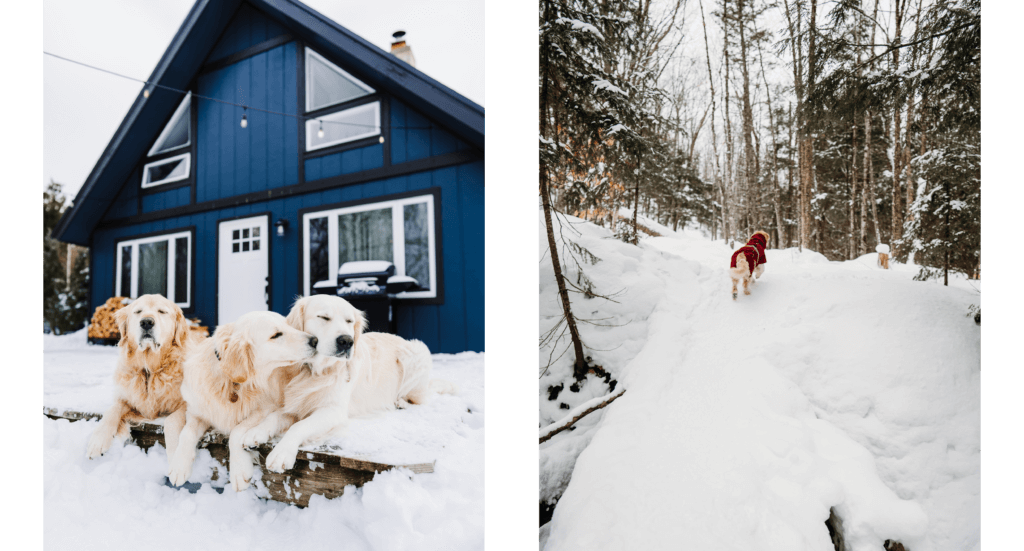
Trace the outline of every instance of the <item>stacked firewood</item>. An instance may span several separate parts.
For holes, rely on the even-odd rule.
[[[116,312],[124,306],[132,301],[126,297],[112,297],[102,305],[96,308],[88,329],[88,337],[102,339],[120,339],[119,331],[114,317]]]
[[[190,318],[190,331],[192,331],[194,335],[200,335],[203,337],[209,337],[209,330],[207,326],[200,326],[200,318]]]

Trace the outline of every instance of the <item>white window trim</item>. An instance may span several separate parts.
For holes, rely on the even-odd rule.
[[[190,104],[191,98],[191,92],[188,92],[183,100],[176,110],[167,124],[148,152],[148,156],[153,156],[157,154],[158,147],[163,141],[177,119]],[[191,143],[191,135],[192,131],[191,124],[191,117],[189,117],[188,124],[188,141],[184,144],[159,153],[165,153],[189,146]]]
[[[179,181],[189,178],[190,174],[190,166],[191,156],[189,152],[149,163],[143,166],[142,181],[141,188],[148,188],[166,184]],[[183,175],[171,178],[168,178],[154,182],[148,181],[150,167],[163,165],[180,159],[184,159],[185,165],[185,171]]]
[[[313,50],[306,46],[304,63],[305,69],[305,106],[306,112],[313,111],[312,104],[312,75],[309,69],[310,65],[308,59],[312,56],[325,63],[350,80],[360,88],[365,91],[367,95],[375,93],[375,90],[363,82]],[[315,110],[325,109],[333,105],[337,105],[358,98],[350,98],[345,100],[317,107]]]
[[[186,237],[187,241],[186,278],[186,301],[175,303],[182,308],[190,308],[192,268],[191,264],[192,254],[192,231],[184,231],[136,239],[125,240],[116,242],[116,255],[115,296],[126,296],[133,299],[138,298],[139,245],[144,244],[163,241],[168,242],[167,291],[168,299],[174,297],[178,282],[175,281],[176,249],[174,242],[177,238]],[[122,263],[123,247],[130,245],[132,258],[129,292],[125,293],[122,288]]]
[[[340,144],[380,135],[381,131],[380,101],[376,101],[321,116],[316,119],[310,119],[306,121],[306,152],[325,148]],[[321,119],[328,124],[335,124],[329,121],[338,118],[340,115],[373,109],[375,116],[375,126],[364,133],[345,138],[316,145],[311,145],[313,140],[313,136],[319,129]]]
[[[417,291],[405,292],[395,295],[399,299],[436,298],[438,291],[436,247],[435,202],[433,193],[400,199],[364,204],[355,206],[305,213],[303,217],[303,282],[304,296],[311,295],[309,250],[310,244],[310,220],[327,216],[328,222],[328,261],[329,281],[336,286],[339,261],[337,243],[338,215],[381,209],[388,207],[392,207],[393,249],[393,262],[397,275],[405,276],[405,247],[403,206],[410,204],[427,203],[427,213],[429,268],[431,289],[427,291]]]

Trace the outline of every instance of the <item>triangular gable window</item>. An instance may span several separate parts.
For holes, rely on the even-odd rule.
[[[372,94],[375,90],[357,79],[307,47],[305,51],[306,75],[306,111],[312,111]]]
[[[191,93],[188,93],[183,100],[168,123],[159,136],[147,155],[152,156],[186,146],[190,144],[190,119]]]

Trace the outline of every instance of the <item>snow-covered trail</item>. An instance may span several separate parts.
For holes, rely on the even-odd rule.
[[[875,269],[873,254],[854,262],[831,263],[815,253],[769,250],[765,274],[748,295],[731,300],[727,271],[729,248],[685,232],[644,242],[662,251],[696,262],[691,273],[674,274],[652,316],[646,344],[624,373],[628,392],[608,409],[588,448],[578,457],[571,481],[554,512],[546,549],[678,548],[755,549],[832,549],[825,523],[832,506],[843,519],[847,550],[881,549],[884,539],[901,540],[913,551],[980,549],[980,385],[980,331],[963,313],[976,297],[973,291],[911,281],[910,274]]]

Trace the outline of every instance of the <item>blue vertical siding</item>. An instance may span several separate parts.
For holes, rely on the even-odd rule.
[[[391,130],[391,162],[395,164],[469,149],[469,145],[460,140],[448,131],[434,124],[418,112],[397,100],[391,99],[390,104],[391,114],[390,118]]]
[[[383,145],[377,144],[341,152],[305,160],[305,181],[310,181],[382,167],[383,163]]]
[[[103,220],[109,220],[137,215],[138,213],[138,192],[140,187],[141,177],[141,171],[136,168],[128,179],[122,186],[116,198],[104,215]]]
[[[190,317],[199,317],[205,324],[216,325],[217,289],[217,220],[270,211],[271,224],[282,218],[289,221],[288,232],[282,237],[271,234],[271,296],[273,310],[286,315],[295,297],[303,292],[299,276],[302,258],[299,243],[301,228],[298,213],[299,209],[436,187],[441,189],[440,209],[434,214],[440,217],[442,228],[439,268],[443,270],[444,304],[400,305],[396,312],[398,333],[404,337],[422,340],[433,352],[450,353],[468,350],[483,351],[484,338],[483,269],[484,261],[483,160],[455,166],[275,200],[116,228],[98,229],[93,235],[94,271],[92,281],[93,309],[114,294],[115,246],[117,241],[143,234],[195,226],[193,300]]]
[[[187,186],[170,190],[157,192],[143,196],[142,201],[142,212],[146,213],[186,205],[190,203],[191,188]]]
[[[295,118],[247,110],[247,128],[240,127],[243,108],[211,101],[199,101],[198,119],[197,202],[201,202],[291,185],[298,183],[298,122]],[[297,82],[296,43],[288,43],[221,69],[199,76],[198,94],[290,114],[297,113]]]
[[[265,16],[248,4],[243,3],[238,10],[221,37],[207,58],[210,61],[222,58],[288,32],[285,28],[275,21]]]

